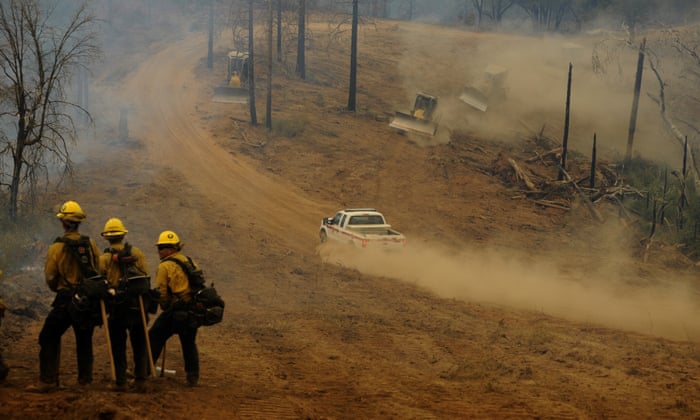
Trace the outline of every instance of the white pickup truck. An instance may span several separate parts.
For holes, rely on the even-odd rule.
[[[350,243],[358,247],[367,248],[399,248],[406,245],[406,239],[404,235],[393,229],[386,222],[384,216],[373,208],[351,208],[338,211],[334,217],[323,218],[320,228],[320,239],[322,243],[330,239],[336,241]]]

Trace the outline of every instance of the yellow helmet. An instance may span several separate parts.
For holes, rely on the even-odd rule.
[[[66,201],[61,207],[59,211],[56,215],[59,219],[68,221],[77,222],[81,222],[87,217],[78,203],[74,201]]]
[[[104,229],[101,235],[106,238],[111,237],[116,237],[125,235],[128,231],[121,220],[117,218],[110,218],[105,224]]]
[[[167,230],[162,232],[159,236],[156,246],[161,245],[171,245],[176,247],[180,247],[180,241],[178,235],[173,231]]]

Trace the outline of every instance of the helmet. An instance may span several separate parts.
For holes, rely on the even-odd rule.
[[[180,241],[178,236],[175,232],[168,230],[162,232],[159,236],[156,246],[161,245],[167,245],[180,246]]]
[[[117,218],[110,218],[105,224],[104,229],[101,235],[106,238],[111,237],[116,237],[125,235],[128,231],[121,220]]]
[[[78,203],[74,201],[66,201],[61,207],[59,211],[56,215],[59,219],[68,221],[77,222],[81,222],[87,217]]]

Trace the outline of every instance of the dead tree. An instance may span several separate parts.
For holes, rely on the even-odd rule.
[[[356,111],[356,81],[357,59],[357,48],[358,14],[358,0],[353,0],[353,7],[351,41],[350,73],[349,93],[348,102],[348,110],[352,112]]]
[[[638,58],[636,76],[634,88],[633,102],[630,117],[627,147],[625,158],[625,163],[628,164],[632,157],[632,152],[635,132],[636,130],[636,124],[641,87],[643,70],[645,51],[646,38],[644,38],[640,46]]]
[[[273,52],[273,15],[272,0],[268,0],[268,53],[267,68],[268,72],[267,83],[266,118],[265,126],[269,131],[272,127],[272,90]]]
[[[591,189],[595,188],[595,173],[597,162],[597,140],[595,132],[593,138],[592,155],[591,162],[590,179],[590,183],[589,185]]]
[[[21,189],[28,185],[31,191],[41,178],[46,176],[49,161],[57,162],[67,172],[71,171],[69,144],[77,140],[77,130],[71,111],[76,110],[90,120],[87,104],[87,86],[83,85],[84,105],[76,104],[67,99],[65,88],[73,74],[81,69],[87,74],[86,65],[101,53],[96,41],[97,20],[90,10],[87,1],[80,3],[68,13],[68,21],[58,23],[40,0],[9,0],[0,2],[0,70],[4,76],[0,85],[0,90],[6,93],[0,99],[3,103],[0,109],[0,126],[12,129],[0,128],[0,186],[9,188],[9,217],[16,221],[21,198]]]
[[[214,26],[214,0],[210,0],[209,9],[209,14],[208,37],[208,45],[207,66],[208,70],[213,68],[213,48]]]
[[[254,62],[255,64],[254,45],[254,15],[253,10],[254,0],[249,0],[248,23],[248,39],[249,61],[248,73],[249,83],[249,109],[251,121],[251,125],[256,126],[257,124],[257,118],[255,96],[255,69]]]
[[[566,164],[568,145],[569,128],[570,114],[570,107],[572,76],[572,64],[569,62],[568,77],[566,99],[565,115],[565,119],[562,148],[561,161],[560,165],[562,169],[559,175],[559,180],[564,180],[564,172],[566,168]]]
[[[277,61],[280,62],[282,61],[282,0],[277,0],[276,4],[277,6],[277,41],[276,45],[277,57]]]
[[[306,14],[306,0],[299,0],[298,21],[298,42],[297,53],[296,72],[303,81],[306,77],[305,56],[305,42],[306,32],[305,28]]]

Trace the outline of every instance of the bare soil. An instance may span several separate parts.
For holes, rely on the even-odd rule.
[[[186,244],[184,251],[198,261],[227,301],[224,323],[199,330],[201,381],[197,388],[186,387],[179,342],[168,341],[165,366],[177,373],[149,380],[147,394],[109,392],[109,362],[102,328],[95,331],[95,383],[85,388],[77,384],[73,335],[67,332],[63,345],[61,375],[65,389],[44,395],[25,390],[38,379],[38,334],[51,295],[40,274],[45,242],[61,232],[47,232],[35,263],[22,273],[8,273],[3,290],[29,289],[29,300],[7,299],[13,310],[4,321],[6,358],[12,370],[0,393],[0,418],[312,418],[697,418],[700,414],[700,322],[694,264],[660,243],[644,249],[639,235],[615,207],[597,204],[603,222],[596,222],[569,183],[557,183],[556,159],[530,159],[557,146],[557,141],[535,137],[544,124],[553,140],[561,124],[563,99],[555,112],[515,95],[506,108],[483,115],[454,100],[465,80],[458,57],[477,52],[486,40],[541,43],[525,37],[480,34],[428,25],[375,21],[361,26],[357,112],[347,112],[348,33],[333,33],[326,19],[312,18],[307,81],[293,76],[293,56],[275,65],[272,104],[273,131],[264,129],[265,82],[258,82],[258,127],[250,126],[248,106],[210,103],[213,87],[221,83],[228,43],[217,39],[215,68],[206,68],[206,37],[193,31],[152,48],[149,54],[112,56],[93,82],[96,140],[82,147],[75,179],[54,197],[54,203],[75,198],[89,214],[82,231],[96,238],[108,217],[122,217],[129,231],[128,240],[145,250],[154,273],[158,262],[153,244],[161,230],[174,229]],[[410,241],[403,252],[386,255],[318,244],[319,221],[342,207],[376,206]],[[437,138],[416,138],[391,131],[387,122],[395,110],[407,110],[417,89],[437,94],[445,105]],[[537,204],[507,160],[511,158],[535,178],[543,198],[571,209]],[[584,152],[572,156],[569,171],[576,180],[585,177],[589,168]],[[120,106],[128,109],[130,139],[119,141],[116,128]],[[589,133],[580,133],[573,142],[585,150]],[[555,76],[550,85],[561,95],[561,77]]]

